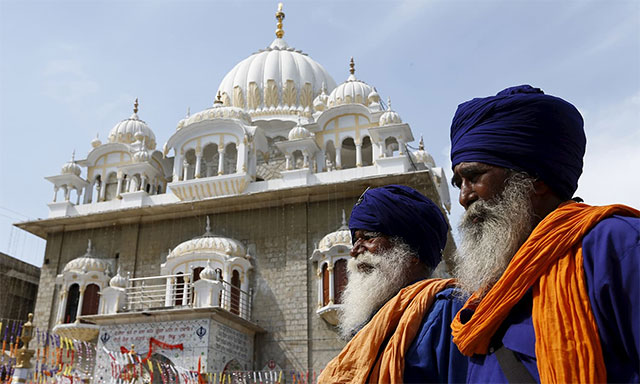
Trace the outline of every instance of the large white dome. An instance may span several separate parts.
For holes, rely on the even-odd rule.
[[[323,84],[331,91],[335,86],[335,82],[323,66],[312,59],[306,54],[292,48],[281,38],[276,38],[269,47],[250,56],[239,63],[224,77],[218,89],[222,96],[224,104],[242,108],[248,111],[254,120],[277,118],[286,118],[290,120],[295,120],[298,114],[309,116],[312,112],[314,98],[321,93]]]

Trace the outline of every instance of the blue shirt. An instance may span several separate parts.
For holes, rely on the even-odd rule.
[[[598,223],[583,239],[582,243],[585,278],[592,311],[599,330],[599,335],[609,382],[640,382],[640,219],[618,216],[613,216]],[[508,317],[494,337],[495,344],[502,344],[514,352],[534,378],[539,382],[535,353],[535,334],[531,318],[532,296],[529,291],[511,311]],[[475,355],[469,359],[468,376],[469,383],[507,382],[494,354],[491,349],[487,355]]]
[[[465,303],[456,297],[454,288],[447,288],[436,295],[434,303],[425,317],[421,326],[405,357],[404,383],[425,383],[429,382],[452,383],[465,383],[468,358],[461,354],[452,340],[450,325],[456,314]]]

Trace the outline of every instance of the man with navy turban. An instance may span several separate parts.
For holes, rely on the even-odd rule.
[[[582,116],[572,104],[528,85],[507,88],[494,96],[473,99],[458,106],[451,128],[451,157],[454,174],[452,183],[460,189],[459,202],[466,210],[459,227],[460,241],[455,259],[456,267],[454,273],[460,288],[470,297],[451,325],[454,342],[462,353],[470,357],[467,377],[469,382],[640,382],[640,233],[640,211],[622,205],[590,206],[573,197],[582,171],[586,142]]]
[[[403,382],[408,383],[441,382],[462,382],[465,378],[467,360],[452,343],[449,324],[463,303],[455,298],[452,279],[427,279],[441,260],[448,236],[448,225],[439,207],[414,189],[399,185],[390,185],[365,191],[354,207],[349,220],[353,246],[347,267],[348,282],[342,298],[343,308],[340,315],[340,329],[342,336],[350,341],[338,356],[327,365],[319,379],[319,383]]]

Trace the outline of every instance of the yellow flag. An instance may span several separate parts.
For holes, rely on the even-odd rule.
[[[153,373],[153,365],[151,361],[152,360],[147,360],[147,361],[149,368],[150,372]]]

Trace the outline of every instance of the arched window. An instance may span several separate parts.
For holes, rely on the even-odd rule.
[[[365,136],[362,140],[362,146],[361,150],[362,158],[362,166],[369,166],[373,164],[373,159],[372,144],[371,140],[369,136]]]
[[[342,145],[340,150],[341,152],[341,169],[354,168],[356,165],[356,149],[354,140],[351,138],[347,138],[343,140]]]
[[[347,260],[341,259],[335,262],[334,269],[334,300],[335,304],[341,304],[342,300],[342,294],[347,283]]]
[[[185,159],[187,162],[187,172],[186,179],[184,180],[189,180],[194,179],[196,158],[195,151],[194,149],[189,149],[185,154]],[[183,171],[184,173],[184,168]]]
[[[100,200],[100,192],[102,185],[101,175],[97,175],[94,180],[93,182],[92,189],[91,198],[90,202],[88,199],[87,203],[92,203],[101,201]]]
[[[218,145],[214,143],[211,143],[206,145],[203,149],[203,157],[202,155],[203,162],[201,172],[202,177],[210,177],[217,176],[219,167],[218,165],[219,159]]]
[[[83,303],[81,313],[83,315],[94,315],[98,313],[99,303],[100,298],[99,295],[100,289],[98,285],[94,284],[89,284],[85,289],[83,299]]]
[[[389,137],[385,139],[385,153],[386,157],[393,157],[399,149],[399,145],[395,137]]]
[[[335,147],[333,141],[328,141],[325,146],[325,165],[324,167],[325,171],[330,171],[336,169],[336,152]]]
[[[231,283],[231,290],[230,311],[235,314],[239,316],[240,292],[240,276],[238,270],[234,270],[232,274]]]
[[[296,169],[300,169],[304,168],[304,158],[303,154],[301,150],[297,150],[292,153],[292,168]]]
[[[200,274],[204,267],[197,267],[193,269],[193,282],[200,280]]]
[[[71,323],[75,322],[76,318],[79,301],[79,284],[73,284],[68,288],[67,301],[63,321],[65,323]]]
[[[174,292],[174,306],[176,306],[183,305],[184,289],[184,283],[185,281],[183,276],[178,276],[175,281]],[[177,275],[182,275],[182,273],[178,271]]]
[[[329,275],[328,264],[324,263],[322,267],[322,288],[323,306],[327,306],[330,302],[330,283],[329,285],[330,280]]]

